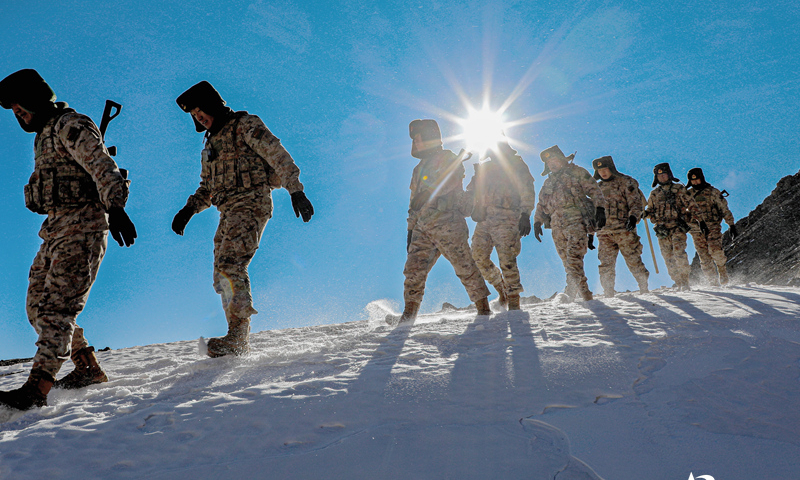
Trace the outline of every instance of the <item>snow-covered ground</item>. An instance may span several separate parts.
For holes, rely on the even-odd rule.
[[[475,314],[461,311],[424,315],[414,325],[393,330],[381,325],[387,302],[369,304],[370,319],[333,325],[263,332],[252,335],[253,354],[246,358],[205,359],[198,354],[198,340],[102,352],[98,355],[112,381],[78,391],[53,390],[49,406],[22,414],[0,410],[0,479],[179,478],[384,479],[686,479],[708,474],[715,479],[800,479],[800,289],[750,285],[682,293],[666,290],[573,304],[553,300],[476,321]],[[0,389],[16,388],[23,382],[31,364],[0,367]]]

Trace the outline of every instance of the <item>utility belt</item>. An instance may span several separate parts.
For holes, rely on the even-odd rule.
[[[678,219],[675,226],[671,227],[666,227],[668,226],[662,224],[658,225],[654,225],[653,229],[655,233],[658,238],[666,238],[676,231],[681,231],[679,232],[685,233],[689,232],[691,228],[683,219]]]
[[[53,168],[37,170],[31,175],[29,183],[24,186],[25,207],[38,214],[46,214],[50,211],[62,209],[79,207],[100,201],[96,185],[91,177],[81,168],[77,165],[73,166],[62,165],[58,168]]]

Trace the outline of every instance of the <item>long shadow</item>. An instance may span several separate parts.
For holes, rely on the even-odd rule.
[[[602,326],[602,332],[609,337],[616,346],[620,354],[628,354],[641,356],[647,350],[650,342],[645,341],[640,334],[633,329],[628,322],[624,314],[601,302],[586,302],[585,307],[594,313],[598,321]]]
[[[714,293],[721,297],[730,299],[745,305],[755,310],[761,314],[781,318],[785,318],[787,317],[796,318],[795,316],[787,314],[767,304],[753,298],[722,291]],[[769,293],[778,293],[771,291],[765,291]]]
[[[748,289],[757,291],[782,297],[799,305],[800,305],[800,294],[789,292],[773,290],[763,288],[759,287],[747,287]]]
[[[683,311],[694,320],[698,322],[721,324],[719,319],[710,315],[706,312],[683,298],[665,294],[656,294],[657,297],[669,303],[675,307]]]

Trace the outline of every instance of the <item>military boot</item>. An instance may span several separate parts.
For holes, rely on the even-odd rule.
[[[488,301],[488,297],[485,297],[475,302],[475,305],[477,309],[479,316],[488,316],[492,314]]]
[[[639,293],[647,293],[649,292],[648,283],[648,275],[644,275],[636,279],[639,289]]]
[[[497,290],[498,294],[498,302],[501,307],[508,308],[509,298],[506,292],[505,282],[501,280],[498,285],[492,285]]]
[[[229,355],[245,355],[249,353],[250,318],[238,318],[234,317],[229,320],[229,325],[227,334],[222,337],[209,338],[207,345],[208,356],[214,358]]]
[[[729,277],[728,277],[726,265],[721,265],[723,266],[718,266],[719,278],[719,283],[724,286],[729,284]]]
[[[63,378],[54,382],[54,388],[71,389],[79,389],[91,385],[107,382],[108,378],[106,374],[99,365],[94,352],[94,347],[86,347],[73,353],[71,358],[76,368]]]
[[[508,295],[508,309],[509,311],[516,310],[520,310],[520,296],[517,292],[512,294]]]
[[[54,383],[55,379],[52,375],[42,370],[32,370],[27,381],[20,388],[13,390],[0,392],[0,405],[19,410],[28,410],[34,407],[41,407],[47,405],[47,397]]]
[[[387,314],[385,318],[386,323],[391,326],[395,326],[401,323],[405,323],[412,322],[417,316],[420,307],[420,303],[416,302],[406,302],[403,313],[400,315]]]

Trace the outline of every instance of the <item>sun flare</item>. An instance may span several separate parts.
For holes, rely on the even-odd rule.
[[[461,125],[463,129],[463,137],[467,145],[467,149],[477,154],[482,157],[499,142],[505,139],[505,129],[506,125],[501,114],[488,108],[484,108],[477,110],[470,108],[466,119],[460,120]]]

